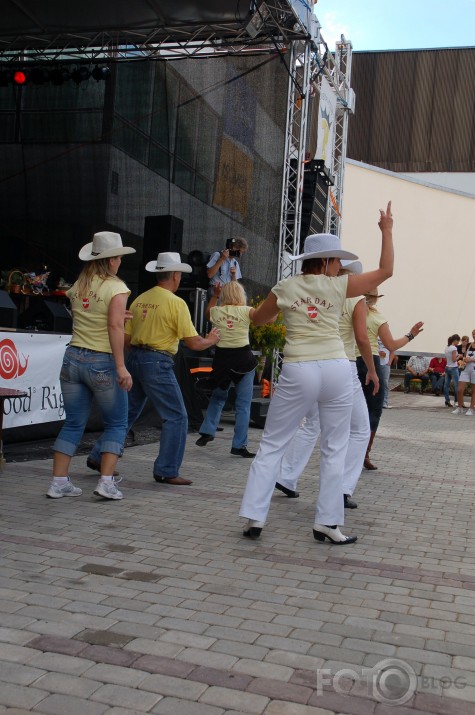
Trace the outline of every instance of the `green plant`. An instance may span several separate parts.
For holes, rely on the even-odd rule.
[[[274,350],[282,351],[284,347],[286,338],[286,329],[283,321],[283,317],[280,312],[275,322],[259,326],[255,326],[251,323],[249,332],[250,334],[250,344],[252,349],[261,351],[262,354],[271,356]],[[259,296],[249,302],[252,307],[257,308],[263,301]]]

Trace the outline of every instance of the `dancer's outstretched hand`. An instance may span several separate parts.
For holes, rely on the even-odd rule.
[[[392,202],[389,200],[386,211],[380,209],[380,217],[378,223],[378,225],[381,230],[382,231],[386,229],[392,229],[393,225],[393,217],[391,207]]]

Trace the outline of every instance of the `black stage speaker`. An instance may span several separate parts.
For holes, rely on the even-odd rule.
[[[181,253],[182,249],[183,227],[183,220],[172,215],[162,215],[158,216],[149,216],[145,217],[143,248],[145,262],[152,260],[157,257],[158,253],[170,251]]]
[[[302,253],[305,239],[309,234],[322,232],[325,227],[329,188],[334,184],[334,178],[330,173],[322,160],[312,160],[305,163],[303,178],[301,214],[301,224],[299,240]],[[288,191],[289,200],[291,207],[296,201],[296,182],[297,160],[290,160],[290,179]],[[290,210],[288,223],[292,223],[295,217],[294,211]]]
[[[8,293],[8,292],[1,290],[0,293],[0,327],[9,328],[17,328],[17,321],[18,309]]]
[[[254,424],[257,428],[264,428],[270,403],[270,398],[253,398],[251,402],[250,418],[250,422]]]
[[[145,271],[145,266],[149,261],[156,260],[159,253],[168,252],[177,252],[181,254],[182,250],[183,226],[183,220],[171,215],[161,215],[157,216],[149,216],[145,217],[143,244],[142,264],[139,273],[139,294],[156,285],[156,274]]]
[[[334,185],[334,178],[329,171],[322,160],[314,160],[306,164],[304,171],[304,181],[302,207],[302,224],[300,236],[300,242],[303,250],[303,244],[306,237],[310,234],[320,233],[325,230],[326,218],[328,206],[328,199],[330,187]]]
[[[30,300],[30,306],[27,310],[20,314],[18,321],[18,326],[25,329],[70,334],[72,333],[72,319],[70,313],[64,304],[44,299],[40,297],[32,297]]]

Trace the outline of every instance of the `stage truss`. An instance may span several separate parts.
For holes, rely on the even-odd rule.
[[[222,15],[227,20],[220,22],[201,22],[197,20],[200,12],[196,13],[195,19],[170,22],[171,12],[160,13],[159,9],[149,16],[143,15],[128,27],[123,20],[119,29],[107,29],[102,22],[101,31],[84,30],[86,19],[77,17],[74,31],[55,31],[42,28],[43,17],[34,17],[21,33],[13,22],[9,29],[0,30],[0,62],[14,62],[31,60],[35,62],[68,61],[84,62],[143,59],[179,59],[193,57],[214,57],[220,53],[237,54],[253,51],[261,52],[284,47],[299,39],[305,41],[311,39],[313,20],[309,23],[308,19],[314,16],[306,0],[269,0],[265,2],[237,3],[243,10],[239,16],[229,20],[230,13],[223,10]],[[27,16],[32,17],[35,10],[35,3],[31,2],[31,11]],[[203,18],[214,13],[202,11]],[[13,0],[13,4],[22,8],[17,1]],[[0,11],[5,1],[0,0]],[[157,2],[157,6],[169,4]]]
[[[308,99],[311,93],[319,92],[322,77],[326,77],[337,97],[337,105],[334,149],[331,169],[327,174],[332,184],[327,193],[324,231],[339,235],[342,215],[343,199],[343,186],[349,114],[353,110],[354,100],[350,84],[352,44],[343,38],[337,44],[335,54],[330,53],[320,34],[318,44],[292,42],[290,67],[292,75],[289,85],[287,126],[280,231],[280,261],[279,278],[289,277],[296,271],[296,264],[288,260],[288,254],[299,254],[303,183],[307,142]]]

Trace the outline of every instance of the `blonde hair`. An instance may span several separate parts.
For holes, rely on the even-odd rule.
[[[377,300],[378,300],[377,296],[367,295],[366,296],[366,301],[367,311],[378,312],[379,312],[376,307]]]
[[[220,301],[221,305],[236,305],[241,306],[247,304],[247,298],[244,289],[240,283],[236,281],[231,281],[224,284],[220,296]]]
[[[119,280],[110,267],[110,258],[104,258],[91,261],[86,263],[79,276],[76,282],[76,287],[78,295],[82,297],[86,297],[90,291],[92,280],[96,276],[104,281],[110,279]]]

